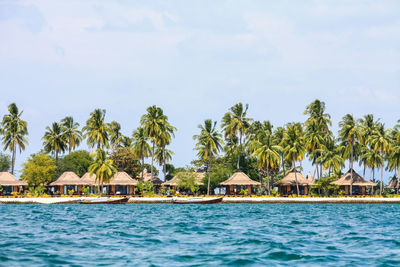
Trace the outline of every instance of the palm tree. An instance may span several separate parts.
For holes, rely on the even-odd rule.
[[[274,140],[276,140],[276,143],[280,145],[282,144],[283,136],[284,138],[285,128],[283,127],[277,127],[274,132],[273,135]],[[280,153],[281,160],[280,160],[281,162],[283,173],[285,173],[285,155],[283,149]]]
[[[121,145],[123,138],[123,136],[121,132],[121,126],[118,122],[114,121],[112,121],[112,122],[108,124],[109,135],[110,137],[110,142],[113,149],[114,150]]]
[[[65,151],[67,147],[67,141],[66,137],[63,132],[62,129],[61,125],[56,122],[53,122],[51,129],[48,125],[46,128],[46,131],[42,139],[44,141],[43,143],[44,149],[46,153],[52,153],[55,155],[56,163],[58,162],[58,157],[59,153],[65,152]]]
[[[141,159],[142,171],[142,178],[144,175],[144,158],[146,158],[150,156],[151,152],[151,148],[149,144],[148,143],[148,137],[147,137],[145,129],[142,127],[138,127],[133,133],[133,142],[132,146],[134,153],[137,157]]]
[[[371,171],[372,173],[372,181],[375,182],[375,168],[383,168],[384,161],[383,158],[378,150],[369,147],[365,147],[363,152],[361,158],[362,156],[362,160],[365,161],[366,166],[370,168],[370,182],[371,180]]]
[[[89,147],[94,148],[97,144],[97,149],[104,148],[109,148],[108,126],[105,122],[105,118],[106,110],[96,109],[90,114],[90,118],[87,120],[86,125],[83,129],[85,133],[84,137],[87,138],[87,142]]]
[[[307,106],[304,114],[309,116],[305,123],[306,133],[306,149],[314,166],[315,163],[318,177],[322,176],[322,170],[318,171],[318,163],[316,160],[319,156],[317,151],[321,151],[324,141],[332,137],[332,132],[328,129],[332,124],[329,114],[325,113],[325,103],[317,99]]]
[[[355,145],[358,143],[361,138],[360,130],[354,118],[351,114],[346,114],[338,126],[342,128],[339,131],[339,138],[345,148],[344,151],[344,157],[349,158],[350,162],[351,173],[350,190],[350,195],[352,195],[353,173],[354,150]]]
[[[242,141],[243,136],[246,132],[250,125],[252,119],[245,117],[247,116],[248,104],[246,104],[244,109],[242,102],[230,107],[230,111],[225,114],[222,120],[222,125],[224,132],[225,138],[232,139],[239,133],[239,150],[237,164],[237,169],[240,170],[240,158],[243,150],[242,145]]]
[[[26,137],[28,134],[27,126],[27,122],[21,119],[23,111],[19,112],[18,108],[15,103],[11,103],[8,107],[9,114],[3,116],[3,119],[1,124],[3,128],[2,130],[3,134],[2,143],[4,146],[4,150],[9,149],[12,154],[12,160],[11,173],[14,174],[14,171],[17,147],[19,147],[19,151],[25,150],[25,145],[29,143]]]
[[[390,151],[391,147],[390,132],[386,131],[383,123],[379,123],[377,127],[371,136],[370,142],[373,149],[380,153],[381,157],[384,158],[384,153],[388,153]],[[382,194],[383,178],[383,165],[382,163],[381,169],[380,190],[380,195]]]
[[[117,170],[113,165],[113,161],[112,159],[108,159],[105,151],[101,149],[97,149],[95,153],[92,154],[96,157],[95,158],[94,162],[90,165],[88,170],[90,174],[95,174],[96,176],[96,181],[98,184],[98,188],[101,195],[103,191],[103,183],[108,183],[115,174],[116,174]]]
[[[300,161],[304,158],[305,150],[306,152],[305,146],[303,128],[300,123],[288,123],[287,127],[280,145],[282,146],[285,153],[286,160],[292,162],[292,168],[295,173],[295,176],[297,193],[299,196],[299,187],[295,167],[295,162]]]
[[[263,130],[263,129],[258,132],[257,136],[251,144],[250,146],[254,156],[257,157],[258,165],[258,169],[266,169],[267,175],[267,191],[270,195],[270,184],[269,169],[273,169],[280,166],[280,152],[282,151],[282,147],[277,144],[273,137],[271,130]]]
[[[77,147],[80,143],[82,139],[82,134],[80,130],[78,129],[79,125],[79,123],[75,122],[74,121],[73,117],[69,116],[61,120],[61,126],[63,133],[66,137],[68,144],[68,151],[69,153]]]
[[[358,120],[358,122],[360,126],[360,143],[362,148],[362,152],[368,151],[367,145],[368,146],[370,139],[370,138],[376,129],[379,119],[375,121],[374,118],[373,114],[366,114],[368,115],[364,115],[364,117]],[[365,162],[365,157],[361,157],[361,162],[364,166],[363,169],[363,176],[365,176],[366,163]]]
[[[152,143],[152,150],[151,155],[152,159],[151,170],[151,174],[153,174],[154,159],[155,151],[155,146],[156,144],[159,140],[160,135],[165,131],[165,123],[168,119],[166,115],[163,114],[163,110],[156,106],[154,105],[147,108],[147,113],[142,116],[140,122],[142,126],[145,130],[147,135],[150,139]]]
[[[397,178],[398,184],[400,181],[400,132],[396,126],[395,128],[392,132],[391,137],[391,148],[388,154],[388,167],[390,171],[396,170],[395,171],[395,175],[397,169]],[[399,192],[399,188],[397,188],[397,195]]]
[[[342,156],[341,156],[343,148],[342,146],[336,146],[336,142],[335,139],[331,138],[327,140],[325,140],[323,145],[320,149],[316,151],[319,155],[319,157],[315,160],[322,165],[325,170],[328,170],[328,175],[331,176],[332,171],[336,173],[336,172],[340,171],[341,168],[344,167],[344,160]],[[321,175],[322,177],[322,172]]]
[[[121,143],[122,147],[126,148],[130,148],[132,147],[133,139],[127,136],[122,136],[121,141]]]
[[[158,137],[156,140],[156,144],[161,150],[161,155],[161,160],[160,165],[163,165],[164,180],[166,181],[166,164],[168,160],[167,159],[166,150],[166,146],[170,144],[172,140],[172,137],[174,137],[174,131],[176,131],[176,128],[171,125],[166,119]],[[173,153],[172,150],[171,152],[170,150],[170,157]]]
[[[222,147],[223,142],[222,135],[218,132],[216,128],[217,122],[213,122],[210,118],[204,121],[204,125],[197,125],[200,130],[200,134],[193,136],[194,140],[197,140],[196,146],[197,154],[199,158],[208,162],[207,170],[208,174],[207,195],[211,194],[210,193],[210,189],[211,171],[212,159],[218,154]]]
[[[171,161],[172,157],[173,154],[174,156],[174,152],[171,150],[165,148],[159,147],[157,147],[155,151],[155,160],[160,166],[164,165],[164,166]],[[166,176],[165,172],[164,175],[165,176]]]

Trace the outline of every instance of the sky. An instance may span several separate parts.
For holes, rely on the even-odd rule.
[[[339,120],[347,113],[360,117],[371,112],[389,127],[393,127],[400,118],[400,1],[348,1],[305,1],[254,1],[250,0],[240,1],[167,1],[16,1],[0,0],[0,117],[5,114],[10,103],[14,102],[24,111],[23,118],[28,122],[29,142],[27,149],[17,156],[17,171],[30,154],[37,152],[42,148],[42,138],[46,126],[69,115],[83,126],[94,108],[107,109],[106,120],[120,122],[124,135],[131,135],[149,105],[161,106],[172,124],[177,127],[176,137],[170,147],[175,153],[171,163],[177,166],[185,166],[195,158],[193,135],[198,133],[198,125],[209,118],[220,122],[223,115],[230,107],[239,102],[249,104],[248,116],[257,120],[270,120],[275,127],[291,122],[304,122],[306,118],[303,114],[305,107],[316,98],[325,102],[333,122],[333,130],[337,132]],[[310,164],[304,162],[305,171],[312,170]]]

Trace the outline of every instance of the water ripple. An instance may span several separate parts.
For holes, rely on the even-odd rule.
[[[0,262],[18,266],[26,265],[35,266],[69,265],[78,266],[123,266],[130,265],[153,266],[202,266],[206,265],[221,266],[297,265],[302,266],[323,265],[334,266],[363,265],[398,266],[400,263],[400,221],[396,219],[400,216],[400,205],[350,205],[276,204],[272,205],[258,204],[242,204],[198,206],[194,205],[174,205],[164,204],[162,205],[26,205],[0,205]]]

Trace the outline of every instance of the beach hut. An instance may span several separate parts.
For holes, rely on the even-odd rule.
[[[231,195],[239,194],[240,193],[242,189],[248,189],[247,194],[251,194],[254,187],[258,186],[259,188],[261,185],[261,183],[253,180],[247,176],[244,172],[238,171],[231,176],[231,177],[224,181],[218,185],[226,187],[226,194]]]
[[[313,179],[311,174],[309,173],[306,178],[299,172],[296,170],[292,169],[287,175],[280,180],[275,183],[275,184],[278,188],[279,195],[286,196],[293,194],[297,194],[297,189],[296,180],[297,178],[297,183],[299,187],[299,194],[302,195],[307,195],[309,194],[309,190],[312,185],[314,185],[314,179]]]
[[[202,186],[204,185],[203,180],[205,176],[205,173],[203,172],[178,172],[172,179],[163,183],[162,182],[162,186],[166,186],[174,190],[176,190],[179,183],[179,177],[182,175],[192,175],[194,176],[195,182],[198,186]]]
[[[4,171],[0,172],[0,185],[2,189],[1,194],[4,195],[8,195],[12,193],[13,192],[22,192],[24,187],[28,185],[25,181],[18,180],[17,178],[7,171]]]
[[[143,175],[143,179],[142,176],[142,172],[139,173],[137,177],[138,181],[140,179],[142,179],[143,182],[152,182],[154,186],[161,186],[163,182],[160,178],[155,175],[154,175],[151,173],[147,172],[147,169],[144,169]]]
[[[125,195],[134,194],[134,188],[137,184],[138,181],[129,176],[126,172],[120,170],[111,178],[110,182],[105,185],[108,186],[108,191],[110,195]]]
[[[82,186],[86,185],[88,184],[83,181],[82,181],[80,177],[73,172],[71,171],[66,171],[55,181],[49,184],[54,188],[54,192],[58,192],[61,194],[68,194],[70,190],[74,190],[74,193],[81,194],[82,192]]]
[[[389,184],[386,188],[393,189],[397,190],[396,191],[396,193],[399,189],[399,182],[397,177],[395,175],[391,180]]]
[[[143,179],[142,176],[142,172],[139,173],[137,177],[138,180],[142,180],[144,182],[150,182],[154,185],[153,186],[155,193],[157,193],[159,189],[162,185],[163,181],[161,179],[154,175],[148,172],[147,173],[147,169],[144,169],[143,175]]]
[[[373,187],[377,185],[378,184],[368,181],[367,181],[354,170],[350,169],[348,169],[350,170],[337,180],[331,183],[331,184],[335,185],[338,185],[345,189],[345,195],[349,195],[350,190],[351,178],[351,173],[353,173],[353,182],[352,186],[353,190],[352,194],[360,194],[365,195],[366,193],[366,187],[368,186]]]

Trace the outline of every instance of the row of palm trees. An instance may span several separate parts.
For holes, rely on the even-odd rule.
[[[380,194],[382,194],[383,172],[385,168],[390,171],[394,171],[397,178],[400,171],[400,122],[392,129],[385,129],[384,125],[371,114],[366,115],[362,118],[356,120],[352,114],[346,114],[339,123],[340,128],[336,138],[330,129],[332,123],[330,115],[326,113],[325,103],[317,99],[307,106],[303,114],[308,116],[304,123],[289,123],[282,127],[273,128],[269,121],[259,122],[247,117],[248,106],[241,103],[234,105],[222,118],[222,132],[225,140],[222,139],[222,135],[216,127],[217,122],[206,120],[203,125],[199,125],[200,134],[194,136],[199,158],[207,163],[207,171],[210,172],[212,160],[218,157],[219,152],[223,150],[227,159],[234,159],[236,155],[236,166],[239,170],[242,157],[253,157],[257,158],[259,175],[267,178],[267,191],[270,192],[270,173],[274,170],[285,174],[286,168],[295,169],[297,163],[301,163],[306,156],[315,167],[314,176],[319,178],[325,175],[339,174],[348,159],[353,178],[354,161],[364,168],[364,177],[366,169],[370,169],[370,179],[375,181],[375,169],[381,169],[380,188]],[[296,176],[296,189],[299,194],[299,187]],[[352,180],[349,190],[352,194]],[[208,184],[210,184],[210,174]]]
[[[156,161],[163,166],[164,178],[166,174],[166,164],[172,157],[173,152],[166,148],[171,143],[176,128],[169,123],[168,118],[164,113],[162,109],[156,106],[151,106],[147,108],[147,113],[142,116],[140,122],[140,127],[133,132],[132,138],[125,136],[121,133],[121,126],[118,122],[114,121],[110,123],[105,122],[106,110],[95,109],[80,132],[78,123],[74,122],[72,117],[66,117],[60,123],[54,122],[51,128],[46,126],[46,131],[43,139],[45,152],[54,154],[56,162],[60,153],[64,153],[68,149],[69,152],[77,147],[83,139],[87,139],[87,145],[91,148],[95,148],[102,151],[110,148],[114,151],[120,147],[129,147],[141,162],[143,176],[144,170],[144,159],[150,157],[152,158],[151,168],[150,172],[153,173],[154,161]],[[102,152],[96,152],[99,159],[104,158]],[[152,146],[148,145],[150,141]]]
[[[397,176],[400,171],[400,122],[392,129],[385,129],[385,125],[370,114],[358,119],[347,113],[339,123],[339,131],[336,138],[330,129],[332,123],[330,115],[326,113],[325,103],[317,99],[307,106],[304,112],[308,119],[303,123],[289,123],[282,127],[274,128],[268,121],[260,122],[247,117],[248,106],[241,103],[232,106],[222,118],[222,132],[217,128],[217,121],[205,120],[204,125],[199,125],[200,134],[194,136],[199,158],[206,162],[208,174],[208,192],[210,185],[211,169],[213,161],[223,152],[225,159],[235,161],[236,168],[240,169],[241,162],[247,158],[256,158],[259,178],[266,177],[268,194],[271,188],[270,183],[271,173],[284,172],[288,169],[293,169],[307,157],[315,167],[314,176],[320,177],[339,173],[348,159],[351,172],[355,161],[364,169],[363,176],[369,168],[371,180],[375,181],[375,173],[378,168],[381,172],[381,181],[380,192],[382,192],[383,172],[385,168],[390,171],[394,171]],[[141,162],[143,176],[145,159],[151,157],[151,173],[153,173],[155,160],[162,168],[166,177],[166,165],[171,159],[173,152],[167,148],[173,139],[176,128],[169,123],[168,118],[160,107],[150,105],[140,120],[140,125],[133,133],[131,138],[121,134],[121,126],[115,120],[108,124],[105,120],[106,110],[97,109],[92,112],[84,127],[80,131],[79,124],[71,117],[67,117],[47,127],[43,139],[44,150],[54,155],[57,161],[60,154],[77,148],[85,138],[89,147],[103,150],[124,147],[130,148]],[[16,150],[24,150],[28,142],[27,137],[28,133],[26,121],[21,118],[22,114],[14,102],[8,106],[8,114],[4,115],[0,129],[4,150],[9,150],[12,155],[12,173],[14,173]]]

